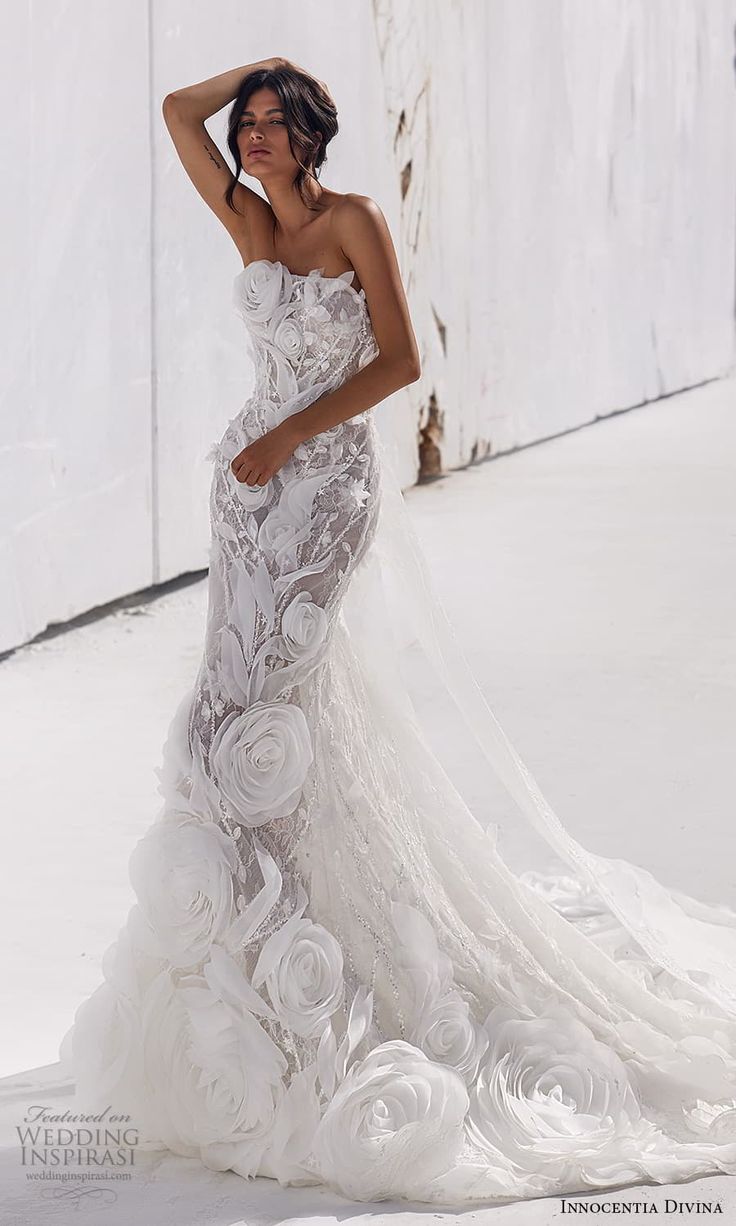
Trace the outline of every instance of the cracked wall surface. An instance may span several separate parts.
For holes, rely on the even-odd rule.
[[[408,390],[417,431],[420,474],[426,457],[446,470],[544,438],[615,412],[724,375],[733,365],[736,174],[735,4],[730,0],[515,0],[373,0],[390,132],[394,130],[394,172],[403,185],[408,165],[412,174],[400,208],[401,255],[422,354],[424,376]]]
[[[380,203],[394,235],[423,363],[422,378],[375,408],[404,486],[724,374],[734,362],[736,119],[734,76],[736,0],[353,0],[320,0],[318,22],[312,5],[274,4],[286,35],[274,44],[270,14],[235,0],[219,0],[217,24],[191,0],[132,0],[124,6],[53,7],[7,5],[4,75],[7,188],[2,200],[6,255],[2,309],[5,328],[3,397],[0,652],[25,642],[50,625],[208,564],[210,467],[204,454],[251,393],[253,371],[229,294],[241,261],[229,236],[198,197],[177,160],[159,111],[166,92],[230,68],[236,56],[284,53],[328,81],[339,105],[340,131],[320,177],[333,190],[370,195]],[[225,110],[207,124],[223,147]],[[103,101],[114,95],[122,109],[113,126]],[[39,122],[50,95],[54,97],[54,123]]]

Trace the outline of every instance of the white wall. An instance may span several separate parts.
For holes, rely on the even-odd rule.
[[[283,53],[328,80],[339,104],[341,129],[321,176],[330,187],[369,194],[379,201],[394,232],[423,358],[423,378],[377,410],[380,428],[398,440],[404,484],[416,479],[418,432],[437,405],[425,459],[451,469],[489,451],[495,454],[725,373],[733,366],[736,169],[733,56],[736,0],[359,0],[275,4],[269,11],[226,0],[205,7],[185,0],[15,3],[4,6],[3,135],[7,186],[2,198],[5,276],[0,304],[6,340],[3,360],[0,650],[25,642],[52,622],[207,564],[209,466],[203,456],[251,391],[251,374],[229,293],[241,260],[229,236],[194,192],[171,146],[159,109],[165,93],[248,60]],[[208,122],[214,138],[224,143],[224,113]]]
[[[151,583],[151,370],[148,40],[145,4],[47,3],[3,6],[3,59],[0,73],[4,182],[0,198],[3,272],[0,305],[2,396],[0,407],[0,650],[25,641],[47,625]]]
[[[411,165],[410,185],[401,207],[403,268],[413,293],[412,310],[422,330],[424,377],[408,390],[416,415],[424,424],[433,392],[442,424],[440,451],[445,468],[465,463],[476,453],[505,451],[724,374],[733,368],[736,177],[735,3],[727,0],[528,0],[375,0],[396,175]]]

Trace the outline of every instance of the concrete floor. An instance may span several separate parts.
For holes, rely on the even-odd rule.
[[[591,849],[642,863],[664,882],[703,899],[736,907],[733,736],[736,719],[736,567],[736,381],[721,380],[410,490],[407,501],[438,587],[492,707],[566,826]],[[283,1191],[266,1180],[247,1185],[235,1175],[213,1176],[174,1156],[148,1163],[108,1204],[93,1194],[46,1195],[25,1180],[14,1133],[27,1102],[64,1103],[66,1090],[52,1064],[77,1005],[100,981],[100,960],[134,900],[127,878],[127,856],[160,807],[154,772],[171,715],[199,664],[206,609],[206,585],[203,580],[138,608],[130,608],[19,650],[0,664],[0,733],[5,750],[0,779],[6,817],[0,859],[2,959],[7,1006],[0,1021],[0,1162],[7,1223],[77,1221],[175,1226],[356,1219],[402,1223],[457,1215],[382,1205],[378,1214],[313,1189]],[[643,1187],[575,1200],[646,1202],[666,1213],[666,1201],[716,1202],[736,1213],[736,1181],[723,1176],[671,1188]],[[547,1223],[562,1213],[559,1197],[464,1213],[467,1221]]]

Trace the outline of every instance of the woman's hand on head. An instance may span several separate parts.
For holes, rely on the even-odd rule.
[[[326,101],[334,108],[335,102],[327,85],[313,74],[304,68],[287,59],[282,59],[281,64],[301,74],[309,79],[317,86],[319,91],[323,94]]]

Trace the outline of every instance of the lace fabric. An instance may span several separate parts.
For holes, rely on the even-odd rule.
[[[667,890],[635,864],[594,856],[566,832],[499,726],[469,669],[433,588],[384,444],[369,410],[305,442],[264,488],[240,485],[229,462],[247,443],[353,374],[378,353],[365,297],[343,277],[291,273],[279,262],[252,261],[234,281],[234,304],[244,323],[256,372],[256,389],[213,448],[209,601],[202,665],[172,720],[159,773],[163,808],[130,857],[137,902],[103,964],[104,981],[78,1011],[60,1053],[75,1075],[78,1105],[130,1110],[148,1146],[166,1148],[247,1178],[261,1173],[291,1185],[324,1183],[356,1201],[402,1199],[460,1206],[736,1170],[736,914]],[[466,801],[460,769],[439,748],[422,714],[429,692],[434,707],[474,740],[490,779],[505,786],[538,840],[526,870],[514,873],[501,855],[505,818],[483,825]]]

